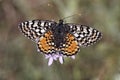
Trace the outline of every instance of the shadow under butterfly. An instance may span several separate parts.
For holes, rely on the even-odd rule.
[[[53,62],[53,61],[58,59],[59,60],[62,65],[64,57],[70,57],[74,59],[75,59],[75,54],[79,52],[80,48],[80,47],[84,47],[89,46],[95,43],[101,39],[102,37],[102,33],[97,30],[88,26],[84,25],[68,23],[64,23],[64,22],[61,18],[58,23],[54,21],[46,20],[33,20],[20,23],[19,26],[20,31],[27,37],[33,41],[37,44],[38,50],[39,52],[44,54],[46,59],[49,59],[48,63],[49,67]]]

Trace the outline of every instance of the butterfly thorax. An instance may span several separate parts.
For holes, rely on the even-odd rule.
[[[54,26],[52,30],[53,34],[53,36],[54,40],[53,40],[56,48],[60,48],[65,42],[65,37],[68,32],[68,30],[63,23],[63,20],[59,20],[59,21],[58,25]]]

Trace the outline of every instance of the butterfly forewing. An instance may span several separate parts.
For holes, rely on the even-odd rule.
[[[97,30],[93,28],[89,27],[85,25],[80,25],[70,24],[66,24],[66,27],[67,25],[70,29],[70,31],[76,38],[77,39],[80,46],[89,46],[95,43],[99,40],[100,40],[102,36],[101,32],[100,32]]]
[[[56,22],[47,20],[33,20],[29,21],[23,22],[19,24],[19,27],[23,34],[33,41],[36,41],[36,39],[40,38],[45,32],[49,30],[52,25],[56,25]]]

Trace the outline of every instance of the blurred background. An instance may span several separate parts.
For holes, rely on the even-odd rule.
[[[0,80],[120,80],[120,0],[0,0]],[[92,46],[84,48],[80,47],[81,51],[76,55],[76,59],[74,60],[73,60],[69,58],[65,58],[65,62],[61,65],[58,61],[54,62],[50,68],[47,64],[48,60],[44,59],[44,56],[37,52],[36,44],[22,35],[18,28],[18,24],[27,20],[41,19],[48,20],[53,20],[58,21],[59,19],[73,15],[73,14],[77,14],[75,16],[68,18],[65,19],[65,22],[71,23],[84,24],[93,27],[102,32],[103,36],[102,40],[99,41],[99,42]]]

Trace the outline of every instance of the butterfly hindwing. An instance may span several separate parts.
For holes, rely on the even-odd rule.
[[[70,29],[70,31],[76,38],[77,39],[80,46],[89,46],[95,43],[99,40],[100,40],[102,36],[101,32],[100,32],[97,30],[93,28],[83,25],[67,24],[66,24]]]
[[[36,39],[40,38],[46,31],[50,29],[51,26],[56,24],[56,22],[47,20],[33,20],[29,21],[23,22],[19,24],[19,27],[23,34],[33,41],[36,41]]]
[[[40,37],[37,44],[38,46],[39,51],[46,54],[52,53],[56,50],[55,49],[53,41],[53,36],[51,31],[47,31],[44,35]]]
[[[76,54],[79,50],[79,46],[77,41],[74,36],[75,35],[73,35],[69,33],[67,33],[66,38],[65,36],[66,41],[65,45],[64,43],[62,49],[60,50],[62,50],[64,55],[71,56]]]

